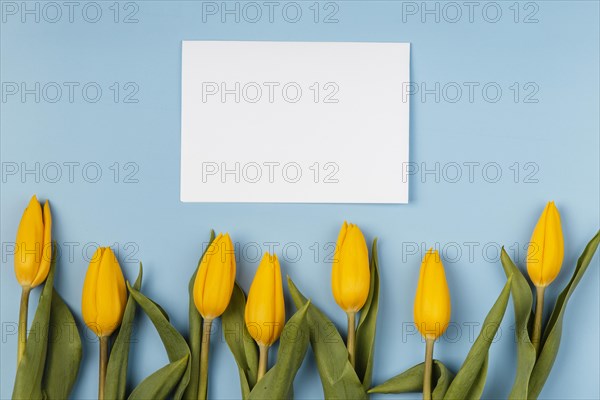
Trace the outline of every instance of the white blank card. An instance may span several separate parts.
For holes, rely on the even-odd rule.
[[[409,159],[409,107],[408,98],[410,45],[406,43],[261,42],[202,41],[184,41],[182,47],[181,193],[183,202],[283,202],[306,203],[408,203],[408,183],[404,171]]]

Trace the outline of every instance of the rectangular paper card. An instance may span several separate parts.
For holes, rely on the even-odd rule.
[[[203,41],[183,41],[182,58],[181,200],[185,202],[283,202],[306,203],[408,203],[408,184],[404,171],[409,159],[409,105],[408,98],[410,45],[406,43],[257,42]]]

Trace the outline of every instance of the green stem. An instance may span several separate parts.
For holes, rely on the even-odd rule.
[[[106,379],[106,374],[108,362],[109,354],[108,347],[109,349],[109,336],[101,336],[99,339],[100,344],[99,369],[99,379],[98,396],[98,400],[104,400],[104,390]]]
[[[25,352],[25,348],[27,340],[27,333],[28,311],[28,306],[29,298],[31,287],[23,286],[20,304],[19,318],[18,333],[18,343],[17,366],[18,366]]]
[[[269,346],[259,344],[259,362],[257,378],[257,383],[264,376],[267,371],[268,367],[268,352]]]
[[[537,355],[539,356],[539,351],[542,328],[543,309],[544,301],[545,287],[536,287],[536,295],[537,293],[536,302],[536,306],[535,317],[532,336],[532,343],[534,346]]]
[[[433,353],[434,343],[435,339],[431,338],[426,338],[425,368],[424,374],[423,385],[423,400],[431,400],[432,397],[431,392],[432,368],[433,362]]]
[[[208,378],[209,352],[210,346],[210,336],[211,332],[212,320],[204,319],[203,325],[202,336],[201,352],[200,357],[200,376],[198,392],[198,400],[207,400]]]
[[[349,356],[349,360],[353,368],[355,365],[355,322],[356,312],[347,312],[348,325],[347,346]]]

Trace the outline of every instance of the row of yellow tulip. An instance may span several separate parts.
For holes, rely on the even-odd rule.
[[[85,324],[99,337],[100,349],[99,399],[103,399],[109,350],[109,338],[121,324],[128,302],[128,288],[117,259],[109,246],[98,249],[92,258],[83,284],[82,313]],[[205,251],[195,276],[192,295],[197,312],[202,316],[204,335],[198,361],[192,354],[190,362],[199,361],[197,392],[198,400],[207,398],[210,333],[213,320],[222,316],[228,309],[235,288],[236,264],[234,247],[228,233],[218,235],[209,245],[217,251]],[[374,272],[366,241],[357,225],[344,223],[338,236],[331,276],[331,287],[335,301],[347,315],[348,325],[346,347],[349,364],[354,368],[356,361],[356,317],[368,300],[374,296]],[[282,278],[279,261],[275,254],[266,253],[259,266],[249,291],[243,314],[247,332],[258,345],[258,366],[254,381],[259,382],[267,373],[269,347],[279,339],[285,327],[285,310]],[[26,348],[27,306],[30,290],[45,281],[51,268],[51,240],[52,217],[48,201],[42,207],[34,195],[23,215],[17,233],[17,250],[15,254],[15,273],[23,291],[19,324],[18,363],[22,358]],[[422,375],[423,399],[432,399],[433,344],[449,326],[451,310],[450,294],[442,262],[437,251],[429,250],[423,259],[414,302],[414,323],[426,342],[426,355]],[[544,289],[558,276],[564,257],[563,237],[559,213],[553,202],[549,202],[543,212],[532,235],[527,261],[527,271],[537,290],[535,318],[531,342],[538,353],[542,329],[542,309],[544,302]],[[298,316],[304,320],[305,310]]]

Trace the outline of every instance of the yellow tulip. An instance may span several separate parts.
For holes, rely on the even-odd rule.
[[[549,202],[542,213],[533,232],[528,249],[527,260],[527,268],[530,278],[536,287],[546,287],[556,278],[560,271],[564,256],[564,244],[559,211],[553,202]]]
[[[24,355],[27,338],[28,306],[30,290],[45,281],[49,273],[52,255],[51,235],[52,219],[49,202],[45,202],[43,209],[35,195],[31,199],[22,216],[17,232],[15,247],[14,264],[16,278],[22,288],[19,316],[17,362],[19,363]]]
[[[431,390],[431,383],[433,359],[433,349],[435,340],[446,330],[450,321],[451,307],[450,296],[443,265],[438,252],[431,249],[427,252],[422,262],[419,279],[416,292],[414,306],[414,318],[417,328],[426,341],[425,368],[423,379],[423,399],[428,400],[432,399]]]
[[[364,305],[368,296],[370,287],[370,275],[368,249],[363,235],[358,226],[344,222],[338,237],[332,268],[332,290],[335,301],[347,313],[348,327],[347,346],[350,364],[355,366],[355,320],[356,314]]]
[[[535,227],[528,247],[527,258],[527,269],[529,277],[536,287],[536,310],[534,316],[534,323],[531,341],[536,351],[539,351],[542,328],[542,322],[545,288],[552,283],[559,273],[561,268],[564,256],[564,243],[559,211],[553,202],[548,202]]]
[[[219,234],[210,245],[203,257],[197,272],[193,290],[194,303],[198,311],[204,319],[203,324],[201,346],[200,373],[198,388],[198,399],[206,399],[208,387],[208,371],[209,367],[208,358],[210,346],[210,340],[212,321],[223,314],[229,304],[235,283],[236,269],[236,264],[233,244],[228,234]]]
[[[364,236],[357,225],[344,223],[339,234],[332,267],[332,289],[335,300],[340,307],[347,313],[355,313],[361,309],[365,303],[368,296],[370,285],[370,275],[368,249]]]
[[[205,320],[212,320],[220,316],[228,306],[232,293],[235,281],[236,271],[236,264],[233,244],[228,234],[223,235],[219,234],[210,245],[203,258],[195,280],[193,293],[195,305],[199,312]]]
[[[35,195],[31,199],[23,214],[18,228],[16,240],[16,247],[14,261],[14,267],[17,280],[21,286],[31,288],[35,287],[44,282],[49,272],[52,252],[51,237],[52,218],[48,200],[45,203],[43,209]]]
[[[414,318],[417,328],[426,339],[436,339],[441,336],[448,326],[450,321],[451,307],[450,296],[443,265],[438,252],[430,249],[426,254],[422,262],[419,280],[416,293],[414,307]]]
[[[250,334],[257,343],[261,346],[269,346],[275,342],[281,334],[285,323],[285,310],[280,265],[277,256],[266,252],[257,270],[249,292],[245,310],[245,322]]]
[[[84,322],[98,337],[109,337],[121,323],[127,299],[127,292],[124,277],[119,264],[111,248],[105,247],[97,249],[90,262],[84,282],[82,296],[82,311]]]

